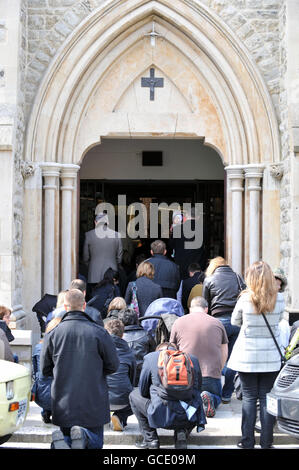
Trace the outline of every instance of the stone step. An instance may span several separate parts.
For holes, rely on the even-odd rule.
[[[194,429],[188,440],[188,445],[193,446],[235,446],[241,435],[241,409],[242,403],[234,398],[231,403],[227,405],[220,405],[216,412],[215,418],[207,418],[207,423],[205,428],[202,432],[198,433]],[[11,443],[17,443],[50,444],[52,432],[58,428],[51,424],[46,424],[41,421],[40,409],[34,402],[30,402],[30,409],[24,424],[19,430],[15,432],[8,442]],[[109,425],[105,425],[104,430],[104,438],[105,446],[134,446],[135,441],[140,438],[139,428],[135,416],[128,417],[128,424],[123,432],[116,432],[111,429]],[[279,445],[294,445],[299,447],[299,440],[281,432],[275,427],[274,440],[274,444]],[[173,431],[158,429],[161,445],[169,446],[173,446]],[[259,435],[257,432],[257,444],[259,441]]]

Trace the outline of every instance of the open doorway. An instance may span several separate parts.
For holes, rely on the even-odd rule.
[[[152,202],[160,205],[163,202],[170,205],[176,201],[182,208],[184,203],[189,203],[193,204],[197,202],[203,203],[203,239],[206,262],[217,255],[224,256],[224,235],[225,231],[224,224],[224,182],[215,180],[205,181],[128,181],[81,180],[80,187],[80,260],[83,246],[85,232],[94,228],[94,216],[96,206],[102,202],[109,202],[115,207],[117,216],[117,209],[118,195],[126,195],[127,206],[136,202],[147,204]],[[153,240],[149,237],[145,239],[134,239],[135,250],[134,256],[142,251],[149,255],[150,244]],[[116,217],[116,230],[118,229]]]
[[[84,158],[80,171],[80,202],[79,233],[79,260],[82,261],[82,251],[85,233],[94,228],[95,207],[102,202],[110,203],[115,207],[116,221],[114,229],[118,230],[117,221],[117,204],[119,195],[125,195],[127,207],[137,202],[147,205],[151,203],[159,204],[164,203],[170,205],[176,202],[182,208],[184,203],[203,203],[203,240],[206,262],[214,256],[225,256],[225,193],[224,168],[220,157],[215,150],[204,145],[203,140],[195,139],[102,139],[101,144],[91,149]],[[135,255],[143,251],[148,255],[152,239],[149,237],[133,240],[135,249],[133,259]],[[143,153],[150,154],[150,160],[144,165]],[[152,161],[159,153],[162,161]],[[80,263],[80,272],[84,273],[85,266]],[[169,250],[167,256],[172,256]]]

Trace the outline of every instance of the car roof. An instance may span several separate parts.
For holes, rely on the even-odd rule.
[[[0,360],[0,382],[5,382],[26,376],[30,374],[29,370],[24,366],[20,365],[10,361]]]

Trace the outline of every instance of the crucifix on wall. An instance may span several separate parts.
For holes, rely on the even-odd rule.
[[[142,77],[141,80],[141,86],[144,87],[149,87],[150,89],[150,100],[153,101],[155,97],[155,88],[158,87],[164,87],[164,78],[161,78],[155,77],[155,69],[151,67],[150,72],[150,77]]]

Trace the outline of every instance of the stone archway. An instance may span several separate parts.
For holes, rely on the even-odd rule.
[[[116,2],[111,0],[91,14],[70,36],[51,64],[38,91],[28,127],[25,159],[37,167],[34,177],[26,184],[24,257],[38,217],[43,219],[43,236],[34,234],[38,248],[33,257],[24,264],[29,273],[35,264],[42,265],[43,291],[50,293],[66,286],[75,273],[77,194],[76,176],[79,166],[87,150],[100,142],[103,136],[117,137],[202,138],[220,154],[227,171],[229,182],[227,196],[227,255],[234,268],[240,272],[256,257],[272,251],[260,242],[260,225],[267,239],[267,227],[260,209],[261,202],[264,208],[275,202],[275,211],[279,206],[277,197],[277,184],[267,177],[263,181],[263,194],[261,199],[261,182],[266,170],[269,175],[269,165],[279,162],[280,156],[277,124],[271,100],[260,74],[244,47],[227,26],[209,9],[199,3],[187,4],[181,0],[141,1]],[[151,67],[164,79],[164,89],[159,89],[159,101],[145,99],[149,89],[140,89],[140,78],[148,75]],[[153,21],[158,35],[154,49],[148,37]],[[33,190],[36,196],[35,210],[30,212],[28,205]],[[251,232],[244,231],[244,226],[251,226]]]

